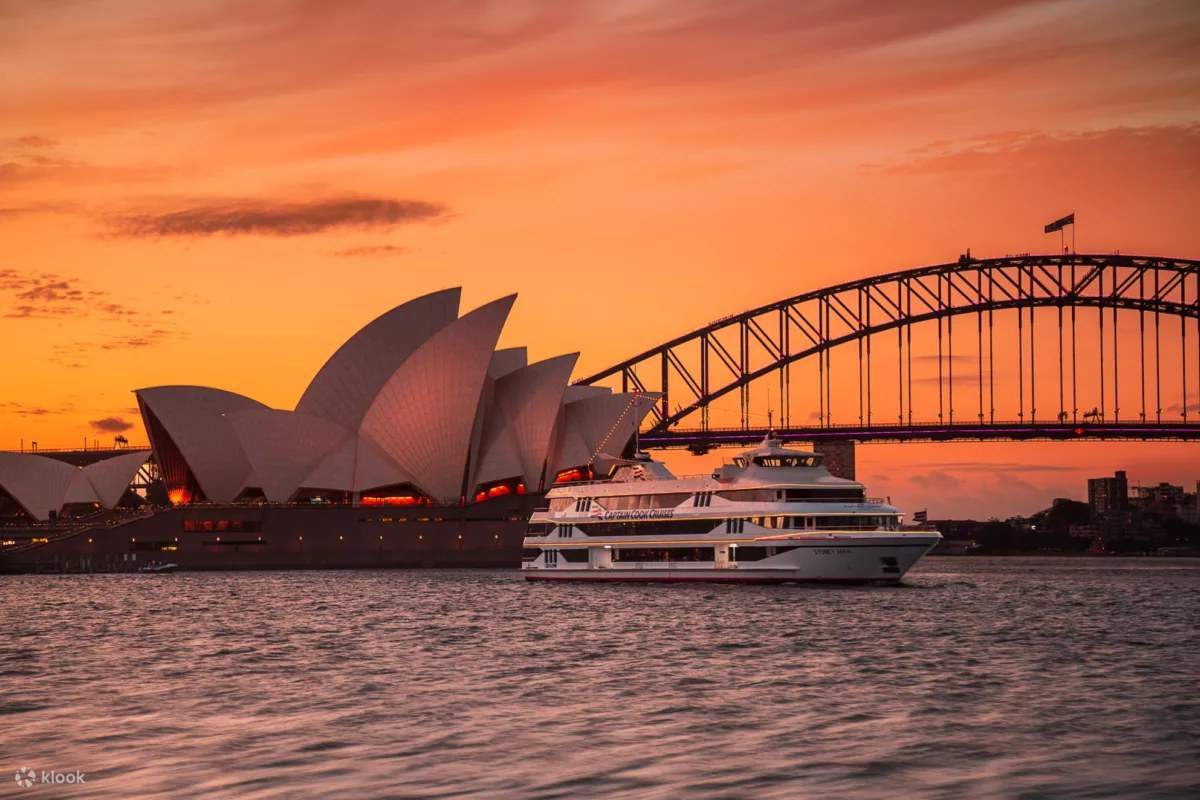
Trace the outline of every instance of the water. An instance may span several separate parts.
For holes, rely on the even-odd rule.
[[[1009,559],[928,559],[898,588],[562,585],[526,584],[513,572],[420,571],[9,577],[0,579],[0,794],[17,797],[568,797],[603,795],[621,797],[1196,797],[1200,790],[1200,562],[1190,560]],[[83,787],[19,789],[9,776],[20,766],[86,773]]]

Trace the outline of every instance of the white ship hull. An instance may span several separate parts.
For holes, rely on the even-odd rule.
[[[786,552],[753,562],[730,561],[720,565],[713,561],[614,562],[606,566],[592,566],[597,559],[590,557],[587,563],[573,563],[561,560],[549,565],[540,558],[525,564],[523,569],[526,579],[532,581],[671,582],[769,583],[898,583],[917,561],[937,544],[941,537],[934,531],[889,536],[885,539],[862,533],[845,538],[773,539],[774,544],[792,547]]]

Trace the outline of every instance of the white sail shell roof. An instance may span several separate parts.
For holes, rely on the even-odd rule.
[[[443,328],[421,345],[388,380],[365,415],[361,430],[410,475],[421,490],[441,502],[453,502],[459,499],[478,405],[496,342],[514,301],[515,294],[484,305]]]
[[[389,311],[374,320],[345,342],[329,359],[309,384],[296,406],[296,412],[326,419],[350,430],[358,430],[368,410],[384,386],[400,366],[432,336],[457,319],[461,289],[453,288],[422,296]]]
[[[257,485],[270,502],[287,502],[312,470],[331,452],[347,441],[353,441],[356,435],[341,426],[320,417],[272,409],[252,409],[227,414],[228,419],[251,466]]]
[[[563,412],[555,438],[555,451],[552,461],[555,472],[590,463],[599,455],[617,455],[632,436],[659,396],[655,393],[604,393],[567,403],[563,408]]]
[[[104,459],[82,467],[32,453],[0,453],[0,487],[10,494],[28,513],[40,520],[47,520],[51,511],[59,512],[65,505],[79,503],[98,503],[107,508],[113,508],[120,500],[137,470],[149,458],[149,451],[139,450]]]
[[[250,465],[230,424],[225,415],[233,412],[268,408],[255,400],[228,391],[196,386],[167,386],[137,390],[136,394],[167,432],[184,458],[208,500],[215,502],[231,502],[247,484],[250,474]]]
[[[412,482],[412,478],[405,472],[373,442],[365,436],[351,436],[327,453],[299,483],[299,488],[320,489],[354,492]]]
[[[106,458],[83,467],[82,472],[90,484],[99,503],[106,508],[114,508],[122,497],[140,468],[149,460],[150,452],[146,450],[137,450],[117,456]]]
[[[580,385],[569,385],[564,392],[563,403],[572,403],[584,399],[612,395],[612,389],[602,386]]]
[[[488,377],[494,380],[526,366],[528,362],[527,347],[516,347],[497,350],[493,353],[488,370]]]
[[[485,484],[519,475],[527,487],[536,489],[540,484],[553,431],[566,386],[579,354],[570,354],[541,361],[506,374],[495,382],[492,405],[485,424],[481,445],[481,457],[474,484]]]
[[[305,390],[294,412],[273,409],[242,395],[198,386],[166,386],[139,390],[137,394],[160,465],[177,481],[184,480],[184,466],[209,502],[228,503],[252,485],[261,488],[269,502],[286,502],[300,489],[358,492],[409,483],[440,503],[452,503],[480,484],[519,477],[532,491],[544,483],[546,466],[559,470],[588,463],[605,451],[619,452],[652,404],[654,395],[616,394],[604,387],[567,386],[577,356],[562,356],[529,365],[525,347],[494,349],[516,296],[496,300],[456,319],[461,292],[457,287],[417,298],[374,319],[333,354]],[[117,502],[137,466],[132,453],[127,461],[65,480],[61,497]]]
[[[59,507],[70,504],[91,504],[98,503],[99,499],[93,486],[86,475],[83,467],[76,466],[74,475],[60,503]]]
[[[52,512],[56,513],[60,510],[72,482],[82,470],[71,464],[35,454],[0,452],[0,485],[25,511],[38,520],[47,520]]]

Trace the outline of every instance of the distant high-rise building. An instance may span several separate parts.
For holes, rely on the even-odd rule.
[[[1125,471],[1117,471],[1113,477],[1092,478],[1088,480],[1088,501],[1092,515],[1101,515],[1128,508],[1128,483]]]
[[[1140,506],[1161,509],[1175,509],[1185,505],[1187,496],[1183,487],[1163,482],[1154,486],[1144,487],[1140,486],[1135,489]]]

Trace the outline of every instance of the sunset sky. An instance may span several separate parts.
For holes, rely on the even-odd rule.
[[[342,340],[379,313],[419,294],[461,284],[465,310],[514,291],[520,295],[501,344],[529,346],[532,359],[579,350],[581,376],[715,319],[810,289],[894,269],[952,260],[968,246],[977,257],[1054,250],[1041,225],[1075,209],[1080,250],[1200,257],[1200,4],[1193,2],[789,2],[282,2],[117,2],[0,0],[0,447],[67,447],[120,434],[144,443],[131,389],[170,383],[208,384],[291,409],[311,377]],[[1133,482],[1200,480],[1200,451],[1194,444],[993,444],[860,446],[859,474],[875,493],[936,516],[1029,513],[1056,496],[1084,496],[1084,478],[1126,467]],[[676,455],[669,461],[683,472],[707,464]]]

